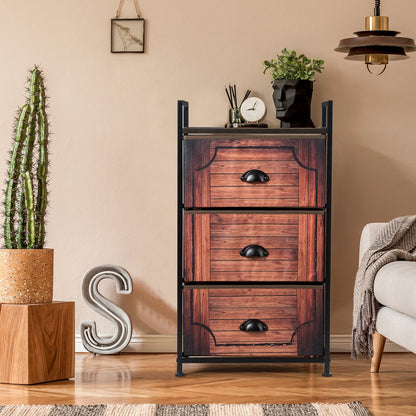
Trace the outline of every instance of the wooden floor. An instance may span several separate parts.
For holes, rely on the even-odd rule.
[[[377,416],[416,416],[416,355],[401,353],[384,355],[379,374],[369,374],[369,361],[352,361],[347,354],[333,354],[331,368],[333,375],[330,379],[321,376],[322,364],[226,365],[189,364],[184,366],[186,377],[175,378],[175,356],[171,354],[124,354],[117,356],[95,356],[91,354],[76,354],[76,379],[30,386],[8,385],[0,385],[0,404],[88,404],[111,403],[149,403],[172,404],[201,403],[284,403],[360,401]]]

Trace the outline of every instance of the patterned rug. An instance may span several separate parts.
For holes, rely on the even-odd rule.
[[[33,405],[14,405],[0,406],[0,416],[115,416],[367,416],[371,414],[358,402],[341,404],[325,404],[321,403],[303,404],[216,404],[194,405],[163,405],[149,404],[127,405]]]

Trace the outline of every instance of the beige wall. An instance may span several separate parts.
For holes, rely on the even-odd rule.
[[[416,200],[416,108],[414,76],[416,72],[416,57],[392,64],[382,77],[370,77],[363,64],[345,61],[342,55],[333,51],[339,40],[363,28],[365,16],[372,13],[372,2],[331,0],[297,1],[277,0],[139,1],[147,24],[146,54],[113,54],[109,52],[110,19],[115,13],[117,0],[53,0],[23,1],[1,0],[0,155],[5,155],[10,146],[12,120],[18,105],[22,104],[27,69],[36,63],[44,68],[49,89],[52,130],[52,159],[48,246],[55,248],[55,299],[77,300],[77,329],[82,319],[97,318],[80,298],[80,283],[83,275],[90,267],[105,263],[123,265],[134,277],[134,293],[130,296],[113,297],[132,317],[135,334],[175,334],[176,271],[176,99],[189,99],[191,125],[221,126],[226,120],[227,102],[223,87],[230,81],[264,99],[268,108],[267,122],[277,127],[268,76],[262,74],[262,61],[286,47],[326,61],[324,74],[317,76],[313,104],[313,119],[319,124],[321,100],[333,99],[335,108],[332,330],[334,334],[349,334],[353,283],[357,260],[359,233],[364,224],[415,212]],[[401,30],[404,36],[415,37],[416,2],[412,0],[386,1],[382,4],[384,13],[390,16],[391,28]],[[99,330],[112,332],[111,325],[99,317]],[[133,16],[132,2],[126,1],[123,16]],[[5,172],[6,164],[1,161],[0,172]],[[109,281],[106,293],[113,287]]]

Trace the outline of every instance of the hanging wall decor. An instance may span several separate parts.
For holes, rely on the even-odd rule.
[[[137,0],[133,0],[134,2],[137,18],[119,18],[122,6],[123,6],[124,0],[120,0],[119,6],[116,13],[116,17],[111,20],[111,53],[144,53],[145,33],[145,21],[142,17],[138,5]]]

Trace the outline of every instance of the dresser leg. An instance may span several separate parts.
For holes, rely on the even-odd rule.
[[[175,374],[176,377],[181,377],[185,376],[185,374],[182,370],[182,366],[183,364],[182,362],[178,360],[177,363],[177,372]]]
[[[324,372],[322,374],[323,377],[331,377],[332,375],[332,373],[330,371],[330,360],[329,358],[325,360],[324,365]]]

